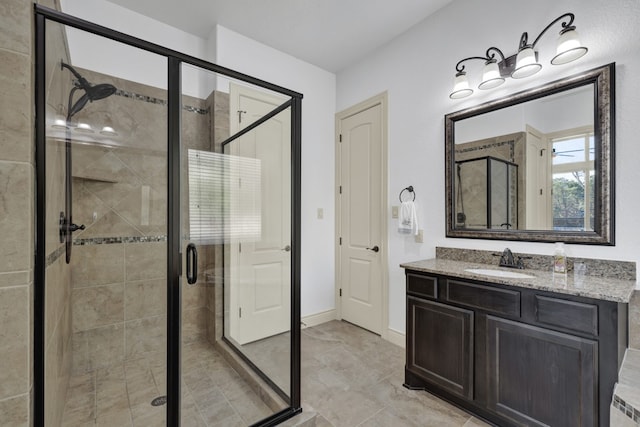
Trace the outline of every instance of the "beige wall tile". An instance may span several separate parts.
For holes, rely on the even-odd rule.
[[[30,56],[0,49],[0,85],[3,94],[0,98],[0,145],[2,149],[0,153],[0,159],[27,162],[33,162],[33,151],[31,117],[31,87],[30,83],[31,67]]]
[[[30,281],[30,271],[15,271],[17,272],[0,273],[0,287],[4,287],[24,285],[28,284]]]
[[[109,210],[105,215],[89,226],[80,234],[76,236],[77,238],[88,239],[87,238],[141,236],[143,234],[122,217],[112,210]]]
[[[61,244],[59,240],[59,223],[60,213],[65,211],[65,147],[64,142],[47,139],[46,144],[46,172],[47,176],[46,183],[46,253],[50,254]]]
[[[192,285],[187,284],[186,278],[181,279],[182,287],[182,308],[185,310],[198,308],[206,306],[206,286],[204,272],[199,266],[198,275],[198,280],[196,284]]]
[[[128,223],[145,235],[161,235],[166,234],[166,227],[167,195],[154,190],[151,186],[142,184],[137,190],[132,192],[115,207],[114,211]]]
[[[156,242],[152,243],[131,243],[125,245],[125,259],[126,281],[146,280],[166,277],[166,255],[167,247],[166,242]]]
[[[162,279],[149,280],[132,282],[125,283],[125,319],[130,320],[166,314],[167,288],[166,280]]]
[[[29,424],[29,394],[24,394],[7,400],[0,401],[0,425],[7,427],[27,427]]]
[[[52,338],[55,329],[57,328],[65,308],[69,309],[71,296],[69,282],[70,269],[66,263],[63,255],[54,263],[47,268],[45,274],[45,334],[47,345]]]
[[[9,50],[27,54],[31,54],[31,45],[32,19],[31,15],[32,1],[26,0],[3,0],[0,4],[0,45]]]
[[[5,242],[11,242],[11,244],[0,245],[0,272],[29,270],[32,266],[32,244],[33,238],[32,207],[33,182],[32,177],[33,169],[30,165],[21,163],[13,163],[0,161],[0,193],[1,197],[0,210],[0,234]]]
[[[103,244],[99,245],[90,245],[74,246],[73,251],[73,256],[71,261],[72,275],[71,273],[73,287],[82,287],[124,282],[124,244]]]
[[[126,334],[125,338],[126,342],[126,357],[130,358],[144,353],[161,351],[165,349],[166,345],[166,316],[157,316],[149,318],[129,321],[125,323]]]
[[[73,331],[77,332],[124,321],[124,286],[121,282],[120,284],[115,284],[73,289],[72,294],[73,320]]]
[[[74,374],[89,372],[99,368],[111,366],[124,361],[124,324],[120,323],[97,328],[91,330],[79,332],[73,334],[73,359],[72,370]]]
[[[206,308],[202,307],[200,308],[183,310],[182,315],[182,340],[183,344],[188,344],[196,342],[200,342],[206,340],[207,332],[207,312]]]
[[[0,326],[0,355],[2,355],[2,363],[0,363],[0,400],[28,392],[29,386],[29,357],[28,352],[30,324],[29,311],[29,295],[28,286],[20,286],[20,287],[0,289]]]

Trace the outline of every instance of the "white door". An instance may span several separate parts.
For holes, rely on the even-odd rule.
[[[230,307],[230,336],[241,345],[290,330],[291,212],[290,111],[285,110],[232,143],[230,154],[237,157],[238,180],[232,183],[231,200],[232,211],[231,232],[229,288],[231,292]],[[242,86],[230,84],[230,129],[232,135],[270,112],[286,100],[281,98]]]
[[[526,179],[525,198],[526,230],[547,230],[552,228],[550,198],[551,190],[549,176],[550,153],[547,139],[541,132],[527,125],[526,144]]]
[[[339,183],[341,193],[339,197],[339,266],[341,301],[341,318],[378,334],[382,333],[382,319],[383,281],[382,272],[383,250],[382,246],[383,214],[383,144],[382,105],[378,103],[365,109],[338,119],[339,133]]]

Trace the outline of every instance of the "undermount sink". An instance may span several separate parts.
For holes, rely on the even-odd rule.
[[[505,278],[523,279],[534,278],[535,276],[523,273],[512,271],[499,270],[485,269],[466,269],[465,271],[475,274],[489,276]]]

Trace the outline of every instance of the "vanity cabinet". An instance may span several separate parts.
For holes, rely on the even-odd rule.
[[[499,426],[609,426],[609,407],[618,371],[627,341],[627,304],[524,288],[406,270],[407,296],[407,319],[405,388],[427,390]]]

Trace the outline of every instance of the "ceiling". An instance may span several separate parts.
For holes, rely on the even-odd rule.
[[[453,0],[188,0],[184,1],[170,0],[108,0],[114,3],[192,34],[206,39],[217,24],[331,72],[337,72],[360,59],[405,31]]]

